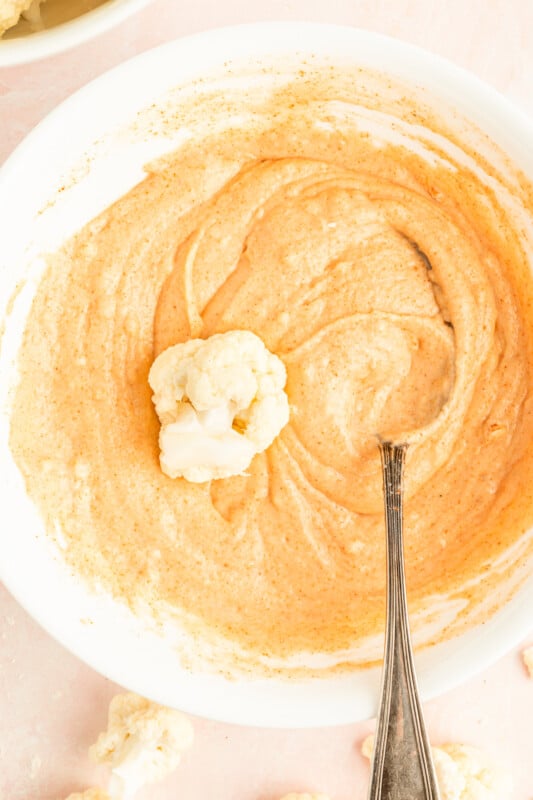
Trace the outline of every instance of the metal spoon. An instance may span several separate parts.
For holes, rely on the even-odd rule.
[[[438,800],[439,795],[429,742],[426,732],[418,693],[408,621],[403,552],[403,470],[407,445],[380,441],[383,476],[387,541],[387,616],[382,689],[372,763],[368,800]]]

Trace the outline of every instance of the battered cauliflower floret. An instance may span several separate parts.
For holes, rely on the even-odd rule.
[[[533,678],[533,645],[524,650],[522,654],[524,664],[528,672],[530,677]]]
[[[88,751],[94,762],[110,765],[112,773],[108,791],[112,797],[121,800],[132,797],[142,786],[162,779],[176,768],[180,762],[182,753],[193,744],[193,729],[191,723],[181,712],[160,706],[132,693],[116,695],[110,703],[107,730],[99,735],[97,742]]]
[[[28,19],[31,23],[35,24],[38,20],[40,16],[40,5],[43,0],[0,0],[0,37],[6,31],[17,23],[22,15]]]
[[[65,800],[111,800],[110,796],[103,790],[99,788],[90,788],[81,793],[73,793],[68,796]]]
[[[281,800],[329,800],[328,796],[324,794],[298,793],[291,793],[284,796]]]
[[[251,332],[238,330],[214,335],[207,339],[195,339],[169,347],[156,358],[149,373],[149,383],[154,393],[152,398],[161,424],[159,439],[161,470],[171,478],[183,477],[190,481],[199,483],[241,474],[246,470],[255,455],[268,448],[289,420],[289,403],[285,392],[286,372],[283,362],[268,350],[260,338]]]
[[[512,796],[512,782],[509,776],[491,762],[487,755],[475,747],[458,744],[447,744],[440,747],[432,747],[433,760],[440,792],[441,800],[510,800]],[[374,743],[374,736],[369,736],[364,741],[361,747],[361,751],[364,757],[371,759]]]

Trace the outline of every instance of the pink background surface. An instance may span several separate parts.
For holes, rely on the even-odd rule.
[[[445,56],[476,73],[533,115],[533,0],[521,0],[257,0],[156,0],[151,6],[115,30],[71,52],[28,66],[0,69],[0,162],[47,112],[79,86],[124,59],[161,42],[210,27],[249,21],[298,19],[340,23],[368,28],[405,39]],[[105,724],[108,701],[119,688],[89,669],[44,633],[0,586],[0,800],[59,800],[74,791],[105,780],[105,771],[90,766],[86,751]],[[364,800],[369,769],[357,750],[372,723],[323,730],[279,731],[241,728],[195,719],[196,742],[177,772],[165,782],[143,792],[139,800],[276,800],[288,791],[324,791],[337,800]],[[472,681],[426,706],[428,726],[432,742],[463,741],[483,747],[510,769],[515,779],[515,800],[533,800],[533,682],[526,677],[518,649]]]

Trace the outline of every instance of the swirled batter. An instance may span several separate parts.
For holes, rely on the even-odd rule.
[[[59,525],[68,544],[65,556],[78,571],[134,604],[140,600],[173,609],[200,638],[219,637],[255,664],[262,658],[286,658],[302,652],[357,655],[357,644],[382,626],[385,564],[380,467],[376,433],[408,441],[406,523],[407,567],[411,608],[417,612],[436,594],[475,604],[494,589],[488,565],[524,532],[532,519],[531,286],[526,238],[502,202],[508,187],[480,156],[428,136],[436,121],[404,100],[393,109],[413,138],[377,140],[357,117],[356,104],[383,115],[380,95],[357,96],[357,81],[340,73],[308,74],[265,98],[235,100],[243,115],[237,122],[192,136],[172,155],[148,168],[147,178],[84,229],[52,260],[35,298],[21,351],[21,372],[12,423],[12,449],[50,529]],[[158,427],[146,375],[157,353],[174,343],[236,329],[253,330],[287,366],[291,420],[270,448],[255,458],[247,475],[200,485],[165,477],[158,464]],[[512,190],[531,213],[531,188],[517,175]],[[464,588],[482,569],[487,573],[482,588]],[[201,109],[219,104],[213,95]]]

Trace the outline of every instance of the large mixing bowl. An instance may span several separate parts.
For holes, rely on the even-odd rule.
[[[477,124],[533,178],[533,124],[508,101],[468,73],[424,51],[369,32],[333,26],[296,23],[245,26],[211,31],[165,45],[123,64],[77,92],[44,120],[15,151],[0,173],[0,298],[7,317],[1,352],[0,435],[2,530],[0,537],[0,575],[17,600],[53,636],[84,661],[109,678],[159,702],[201,715],[244,724],[290,727],[339,724],[369,717],[376,711],[380,669],[376,667],[362,668],[348,674],[313,680],[246,679],[230,680],[221,675],[189,671],[181,667],[172,636],[161,636],[110,597],[92,594],[65,566],[46,535],[38,513],[25,494],[24,484],[8,448],[10,388],[14,380],[17,348],[40,268],[39,253],[62,244],[66,237],[140,179],[143,162],[172,148],[172,136],[149,134],[131,141],[114,133],[175,86],[217,69],[228,70],[230,63],[284,58],[299,59],[335,58],[340,62],[377,69],[420,86]],[[502,598],[510,598],[485,623],[420,652],[417,659],[422,696],[426,699],[446,691],[495,660],[520,640],[533,625],[533,577],[524,577],[533,567],[511,559],[501,575]]]

